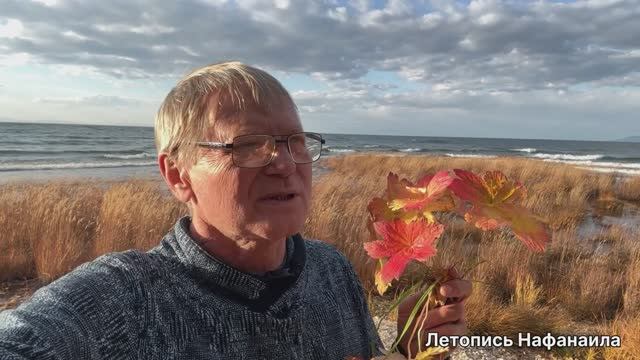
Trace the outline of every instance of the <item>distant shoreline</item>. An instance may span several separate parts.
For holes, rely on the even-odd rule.
[[[488,137],[443,135],[427,136],[428,135],[394,134],[387,135],[377,134],[349,133],[336,133],[311,130],[307,130],[321,133],[322,135],[337,136],[345,135],[368,136],[381,136],[404,137],[429,137],[476,140],[480,139],[491,140],[511,140],[534,141],[566,141],[589,142],[640,142],[640,136],[633,136],[620,139],[586,139],[564,138],[533,138],[511,137]],[[27,121],[23,122],[10,119],[0,119],[0,125],[6,124],[9,125],[37,125],[66,126],[76,126],[101,128],[119,128],[123,127],[127,128],[154,129],[154,125],[131,125],[126,123],[120,124],[85,124],[57,122],[39,122]]]
[[[52,181],[88,181],[111,182],[135,180],[163,181],[155,165],[142,166],[91,168],[65,169],[28,170],[6,171],[0,171],[0,184],[15,183],[42,183]],[[319,162],[314,164],[314,180],[331,170],[323,166],[323,160],[335,157],[352,157],[378,155],[392,157],[419,156],[454,159],[458,158],[479,159],[477,160],[506,159],[511,158],[538,162],[560,164],[597,173],[610,173],[620,177],[635,176],[640,176],[640,169],[631,171],[623,169],[616,172],[614,168],[600,168],[581,165],[579,160],[573,163],[565,161],[556,161],[552,159],[541,159],[506,156],[489,156],[467,155],[444,156],[436,154],[429,154],[405,152],[346,152],[333,155],[325,155]]]
[[[141,166],[139,167],[92,168],[76,169],[58,169],[36,170],[0,171],[0,184],[23,182],[36,183],[54,181],[67,181],[90,180],[105,182],[130,180],[134,179],[151,180],[162,180],[156,166]]]
[[[157,168],[157,152],[152,128],[140,127],[35,124],[0,123],[0,137],[4,139],[0,146],[0,183],[12,181],[47,181],[51,179],[82,178],[114,179],[141,178],[160,178]],[[400,136],[322,133],[326,143],[323,147],[323,157],[361,154],[366,155],[383,154],[387,156],[413,155],[456,158],[523,158],[565,163],[598,171],[632,175],[640,175],[640,143],[555,140],[474,138],[421,136]]]

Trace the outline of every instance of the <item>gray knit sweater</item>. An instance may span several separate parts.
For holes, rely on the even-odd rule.
[[[0,359],[321,359],[342,359],[352,355],[370,358],[373,343],[375,356],[380,353],[381,343],[373,324],[361,286],[348,260],[330,245],[296,235],[288,239],[287,256],[283,268],[264,276],[251,275],[228,266],[207,254],[188,234],[190,218],[186,217],[179,220],[158,246],[148,252],[132,251],[109,254],[83,265],[35,293],[32,298],[15,309],[0,313]]]

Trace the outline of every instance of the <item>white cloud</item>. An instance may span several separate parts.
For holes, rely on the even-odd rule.
[[[57,0],[31,0],[34,2],[39,3],[48,7],[52,7],[58,5],[59,1]]]
[[[138,26],[134,26],[123,24],[99,24],[95,25],[96,29],[102,32],[111,33],[131,33],[156,36],[157,35],[172,33],[176,31],[176,29],[172,27],[165,26],[154,24]]]
[[[21,66],[29,63],[31,56],[27,53],[21,52],[23,53],[14,53],[6,55],[0,53],[0,67],[5,66],[9,67],[10,66]]]
[[[495,25],[500,21],[500,17],[498,14],[494,13],[486,13],[488,14],[484,14],[479,17],[478,17],[476,21],[478,25],[485,26],[491,26]]]
[[[82,35],[70,30],[69,30],[62,32],[62,35],[71,39],[81,41],[85,41],[89,39],[88,37]]]
[[[466,50],[472,50],[476,49],[476,45],[474,41],[469,37],[466,37],[459,42],[460,47]]]
[[[290,1],[288,0],[274,0],[273,2],[275,7],[282,10],[287,9],[290,5]]]
[[[327,13],[328,16],[333,19],[344,23],[348,20],[348,16],[346,7],[336,7],[338,8],[328,10]]]
[[[633,60],[640,45],[633,34],[640,32],[640,10],[629,2],[555,3],[545,1],[514,3],[495,0],[478,0],[467,4],[443,0],[431,1],[429,13],[421,13],[416,2],[395,0],[386,2],[383,8],[373,8],[364,2],[337,3],[330,1],[291,2],[279,0],[185,1],[177,12],[169,6],[150,9],[146,2],[117,0],[106,9],[116,8],[120,11],[106,11],[93,3],[76,4],[72,7],[62,3],[44,13],[28,6],[8,6],[7,15],[29,29],[30,41],[6,41],[13,52],[26,52],[43,62],[60,63],[81,63],[94,66],[108,74],[182,74],[187,64],[191,67],[221,59],[239,59],[273,69],[305,73],[324,73],[326,79],[361,77],[370,70],[402,71],[407,68],[430,76],[421,77],[421,81],[434,82],[464,76],[468,84],[479,87],[470,80],[484,76],[536,89],[549,80],[578,84],[613,76],[624,77],[635,67]],[[508,58],[515,48],[525,61],[534,61],[537,68],[523,62],[499,63],[495,59]],[[184,56],[157,58],[159,46],[170,52],[185,49]],[[135,65],[123,65],[120,59],[135,59]],[[96,54],[92,57],[75,56],[83,53]],[[487,91],[493,91],[495,86],[489,81]],[[614,55],[605,48],[618,49]],[[112,62],[106,60],[105,54],[111,56]]]
[[[640,59],[640,49],[632,49],[634,50],[629,50],[618,54],[614,54],[610,55],[611,58],[626,59],[630,59],[628,58],[635,59]]]
[[[392,116],[461,116],[490,113],[503,121],[510,116],[521,116],[511,105],[525,106],[534,114],[549,108],[579,124],[603,111],[586,106],[578,89],[598,94],[613,104],[606,108],[626,119],[638,108],[621,96],[636,98],[640,82],[638,63],[640,56],[640,8],[637,0],[593,0],[576,2],[475,0],[468,3],[451,0],[412,1],[390,0],[377,7],[372,1],[184,0],[179,7],[153,5],[147,0],[115,0],[108,2],[49,2],[47,8],[40,3],[17,0],[6,0],[0,18],[0,67],[38,64],[77,77],[149,82],[176,78],[196,66],[223,60],[236,59],[274,71],[307,75],[327,86],[327,92],[295,94],[303,111],[313,116],[340,113],[343,119],[357,113],[354,107]],[[389,73],[399,78],[396,88],[363,79],[372,70]],[[539,120],[548,125],[554,116],[544,114]],[[527,107],[525,99],[544,108]],[[627,129],[636,129],[629,119]],[[501,105],[505,110],[501,113],[496,112]]]
[[[24,26],[20,20],[10,18],[5,20],[7,21],[3,25],[0,21],[0,38],[15,38],[21,36],[24,30]]]
[[[442,23],[443,17],[441,13],[437,12],[434,12],[423,15],[422,20],[423,26],[420,28],[426,29],[430,29],[434,28]]]
[[[78,105],[102,107],[117,107],[135,105],[140,103],[140,100],[118,96],[98,95],[92,95],[94,96],[76,97],[41,97],[33,99],[33,103],[40,103],[62,105]]]

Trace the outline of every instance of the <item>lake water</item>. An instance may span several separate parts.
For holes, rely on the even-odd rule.
[[[87,176],[101,178],[113,178],[149,176],[159,178],[155,163],[156,152],[153,139],[153,129],[148,127],[0,123],[0,180],[45,179],[64,177]],[[327,142],[322,156],[333,156],[351,153],[382,152],[399,154],[406,153],[440,155],[454,157],[482,157],[513,156],[567,163],[597,171],[627,174],[640,174],[640,143],[620,142],[505,139],[369,135],[323,134]]]

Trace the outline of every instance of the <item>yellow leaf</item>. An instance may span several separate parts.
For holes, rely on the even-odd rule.
[[[415,360],[428,360],[437,357],[437,356],[445,353],[448,352],[448,349],[443,347],[430,347],[416,355]]]
[[[389,287],[390,283],[385,282],[382,278],[382,267],[386,262],[386,260],[379,260],[376,268],[375,277],[375,281],[376,287],[380,295],[383,295]]]

